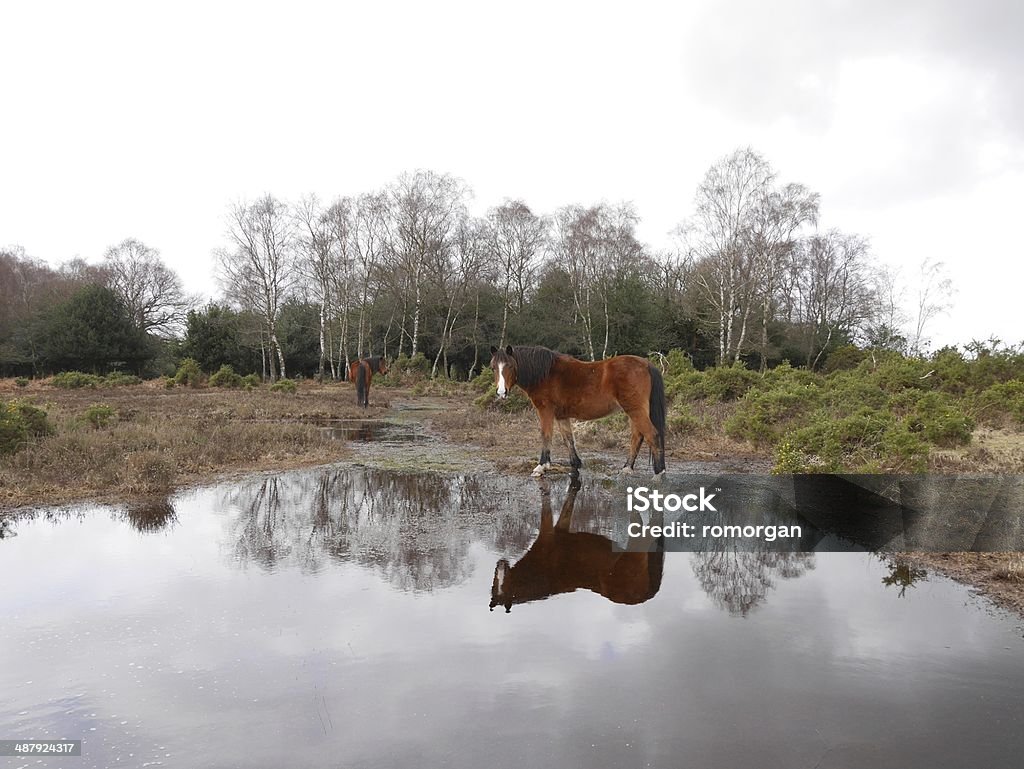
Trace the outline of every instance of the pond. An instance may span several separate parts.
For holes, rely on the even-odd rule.
[[[866,552],[766,552],[630,553],[613,562],[609,539],[620,524],[601,485],[571,488],[567,477],[548,481],[336,467],[267,475],[182,492],[135,508],[88,506],[28,512],[8,520],[0,546],[0,739],[82,739],[82,757],[45,759],[44,766],[287,767],[550,767],[989,767],[1018,765],[1024,746],[1024,641],[1020,621],[990,607],[961,586]],[[553,525],[561,513],[572,520],[568,531]],[[36,765],[10,757],[7,766]]]

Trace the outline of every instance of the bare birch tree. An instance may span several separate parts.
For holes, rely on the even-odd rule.
[[[386,256],[390,236],[388,199],[385,193],[360,194],[355,203],[353,229],[353,247],[358,266],[359,296],[357,331],[357,357],[362,359],[365,350],[368,355],[373,353],[372,343],[367,339],[371,300],[370,287],[376,279],[378,271]]]
[[[404,174],[388,189],[394,220],[396,265],[404,276],[406,289],[405,298],[412,303],[411,355],[415,356],[419,350],[420,328],[423,305],[424,274],[432,254],[449,247],[458,227],[459,220],[465,216],[466,202],[469,192],[464,182],[452,176],[428,171],[418,171],[413,174]]]
[[[749,248],[756,217],[776,175],[763,157],[748,147],[724,157],[709,169],[697,190],[694,245],[705,267],[695,276],[714,312],[719,342],[719,363],[738,362],[745,340],[756,288],[757,267]]]
[[[460,223],[451,248],[438,253],[439,258],[435,264],[434,273],[439,279],[441,294],[447,298],[445,305],[446,310],[438,352],[434,359],[431,374],[432,378],[437,376],[439,362],[443,359],[445,376],[448,376],[448,350],[451,344],[455,325],[467,302],[470,284],[478,278],[487,253],[485,243],[487,236],[484,222],[466,217]]]
[[[488,211],[487,241],[503,300],[501,329],[499,347],[504,347],[506,341],[509,313],[518,313],[522,308],[527,291],[533,283],[540,258],[543,252],[547,235],[547,223],[535,214],[522,200],[511,200]]]
[[[219,252],[221,278],[226,291],[261,318],[269,348],[269,379],[275,381],[279,372],[281,377],[286,377],[285,356],[277,334],[277,325],[281,306],[295,280],[295,231],[294,220],[285,204],[268,194],[252,203],[238,203],[231,206],[228,215],[228,234],[235,248]],[[280,368],[275,367],[274,355]]]
[[[868,242],[862,237],[832,229],[803,241],[800,255],[794,263],[801,274],[796,285],[799,296],[800,323],[805,333],[806,366],[812,369],[817,367],[823,355],[833,342],[840,338],[845,342],[859,331],[871,320],[874,303],[872,276],[867,259],[869,251]]]
[[[941,262],[935,262],[927,257],[920,266],[915,309],[916,316],[910,350],[915,355],[922,355],[924,348],[928,341],[925,332],[930,322],[940,315],[948,311],[952,305],[952,298],[955,291],[951,280],[945,274],[945,265]]]
[[[319,345],[320,353],[317,376],[318,381],[323,381],[327,358],[331,359],[332,377],[336,376],[333,364],[333,355],[329,355],[328,335],[327,331],[330,318],[332,288],[334,284],[334,262],[332,258],[335,234],[329,219],[315,195],[311,195],[300,200],[295,209],[298,230],[297,243],[299,247],[301,269],[308,282],[319,310]]]

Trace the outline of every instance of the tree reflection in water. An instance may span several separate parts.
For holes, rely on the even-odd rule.
[[[122,512],[122,518],[126,521],[136,530],[142,533],[155,533],[173,525],[177,520],[176,511],[170,497],[161,497],[133,502]]]
[[[701,587],[718,606],[733,614],[745,616],[765,600],[769,592],[775,588],[776,579],[791,579],[799,577],[815,567],[814,553],[792,552],[749,551],[741,552],[731,548],[693,553],[692,567]]]
[[[357,563],[374,568],[402,590],[427,591],[460,583],[470,574],[469,547],[472,541],[500,539],[504,545],[528,541],[530,529],[523,525],[522,500],[507,485],[471,477],[401,472],[369,468],[344,469],[261,478],[235,485],[225,496],[224,506],[236,511],[231,531],[230,558],[241,566],[253,565],[270,570],[284,566],[297,566],[309,572],[320,572],[331,560]]]

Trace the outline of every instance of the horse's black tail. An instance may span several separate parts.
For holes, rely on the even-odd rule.
[[[652,446],[652,458],[654,473],[657,474],[666,470],[665,457],[666,403],[666,398],[663,378],[660,370],[654,364],[649,364],[649,368],[651,380],[651,386],[649,406],[649,417],[658,433],[658,451],[654,451]]]
[[[368,405],[368,372],[369,366],[361,361],[357,366],[356,383],[357,405]]]

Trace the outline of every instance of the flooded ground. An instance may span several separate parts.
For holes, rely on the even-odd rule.
[[[1024,746],[1024,634],[1020,621],[988,606],[959,585],[866,553],[632,553],[617,562],[609,550],[622,518],[600,482],[573,491],[563,476],[542,484],[524,477],[350,466],[266,475],[187,491],[131,508],[85,507],[27,512],[7,521],[0,544],[0,738],[83,739],[82,758],[46,758],[43,766],[316,767],[450,766],[455,767],[993,767],[1018,765]],[[568,529],[556,527],[560,514],[572,517]],[[5,766],[37,765],[9,757]]]

